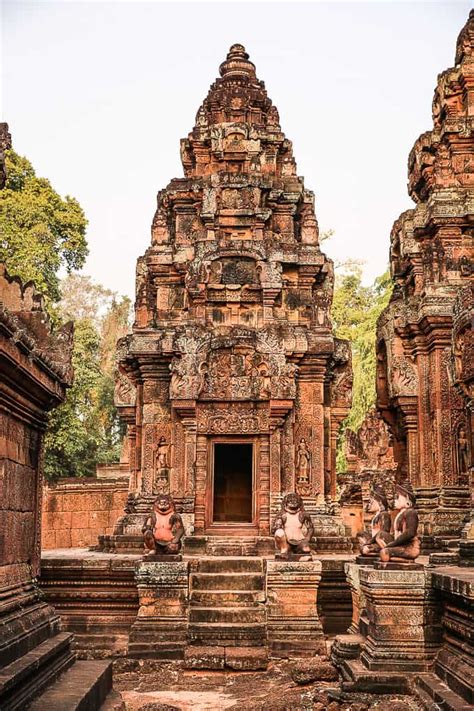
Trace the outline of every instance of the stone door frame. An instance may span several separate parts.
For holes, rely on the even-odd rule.
[[[257,494],[259,490],[259,483],[260,438],[257,434],[250,435],[207,435],[207,465],[205,515],[205,533],[212,535],[227,534],[240,535],[258,534],[259,525],[259,498]],[[252,444],[252,522],[213,522],[214,493],[214,447],[215,443],[242,444]]]

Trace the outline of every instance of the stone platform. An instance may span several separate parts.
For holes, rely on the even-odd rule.
[[[347,635],[338,635],[332,645],[331,658],[342,674],[342,691],[352,693],[415,693],[425,708],[437,708],[452,711],[465,711],[474,705],[474,644],[474,571],[458,566],[436,567],[424,557],[419,557],[416,566],[395,569],[359,565],[355,562],[345,563],[345,569],[353,600],[353,619]]]
[[[64,629],[75,633],[75,651],[83,658],[117,656],[170,660],[182,658],[190,669],[202,668],[255,670],[265,668],[269,657],[305,656],[326,653],[326,632],[347,630],[351,614],[350,592],[344,576],[344,564],[352,557],[341,554],[316,556],[314,561],[277,561],[273,555],[250,555],[256,543],[236,541],[238,555],[219,555],[224,548],[229,553],[228,542],[219,539],[192,539],[195,553],[188,555],[189,547],[185,544],[181,561],[154,561],[139,555],[96,552],[84,549],[67,549],[45,552],[42,561],[41,587],[48,601],[55,606],[62,618]],[[269,539],[258,542],[262,549],[270,543]],[[204,546],[204,553],[197,553],[200,546]]]

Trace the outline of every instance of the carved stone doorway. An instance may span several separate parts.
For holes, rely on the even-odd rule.
[[[212,511],[210,519],[212,526],[252,526],[255,517],[254,496],[254,444],[250,441],[222,440],[213,440],[212,445],[211,467],[212,483]]]

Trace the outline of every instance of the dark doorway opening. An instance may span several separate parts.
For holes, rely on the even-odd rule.
[[[253,468],[253,445],[240,443],[214,443],[214,487],[213,522],[239,522],[252,523],[252,490]]]

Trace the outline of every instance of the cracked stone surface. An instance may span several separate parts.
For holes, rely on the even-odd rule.
[[[117,660],[114,665],[114,689],[120,693],[123,703],[121,711],[169,711],[176,709],[180,711],[223,711],[227,709],[246,711],[320,711],[324,709],[330,711],[421,711],[422,707],[412,697],[362,694],[353,694],[339,702],[331,698],[330,689],[339,689],[338,682],[315,682],[301,687],[292,680],[290,673],[295,663],[286,661],[271,664],[266,672],[214,672],[185,670],[181,662],[161,663],[144,660]]]

